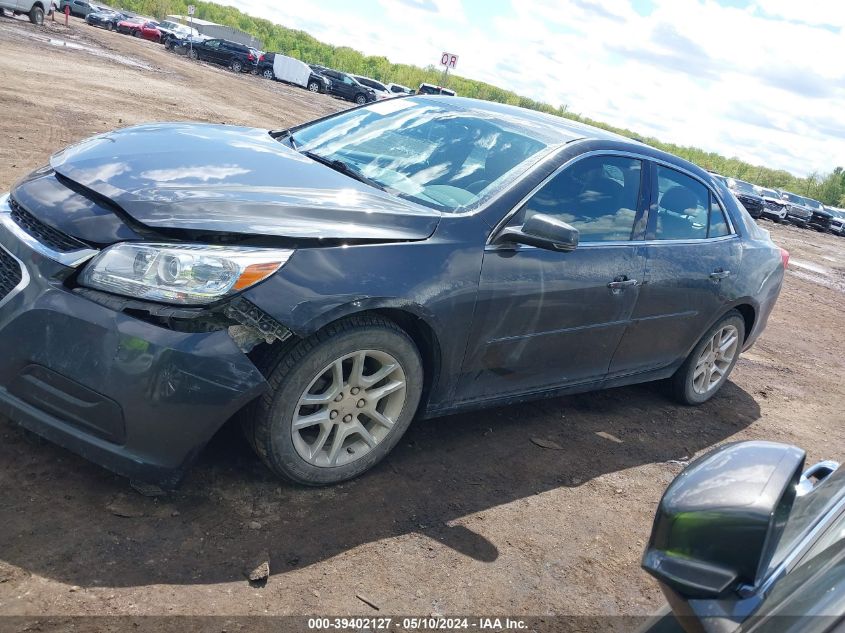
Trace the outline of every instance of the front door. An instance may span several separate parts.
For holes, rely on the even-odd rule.
[[[547,390],[555,387],[587,383],[603,378],[635,306],[645,266],[644,252],[640,239],[645,233],[644,218],[647,205],[643,185],[644,162],[619,155],[584,157],[557,173],[535,192],[507,224],[516,227],[537,212],[554,216],[580,230],[580,245],[572,252],[551,251],[524,245],[490,245],[485,249],[475,316],[456,399],[463,402]]]
[[[656,192],[648,229],[646,252],[646,273],[630,326],[611,364],[611,374],[624,375],[668,366],[683,359],[707,329],[725,310],[738,277],[741,260],[741,245],[716,197],[702,182],[688,174],[660,165],[653,165],[652,190]]]

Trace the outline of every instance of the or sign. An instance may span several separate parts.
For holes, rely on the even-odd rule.
[[[456,68],[458,56],[447,52],[443,52],[441,56],[440,65],[444,66],[448,69],[452,69]]]
[[[194,15],[195,11],[195,6],[193,5],[189,5],[187,8],[187,12],[189,16],[190,16]]]

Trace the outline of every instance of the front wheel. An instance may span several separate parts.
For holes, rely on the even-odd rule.
[[[308,90],[314,93],[319,93],[320,91],[320,86],[318,82],[314,81],[313,81],[308,84]]]
[[[36,25],[42,25],[44,21],[44,12],[42,8],[37,6],[33,6],[29,13],[30,22]]]
[[[106,29],[109,31],[113,31],[114,27],[115,26],[111,23],[107,23],[106,25]]]
[[[135,37],[140,38],[142,35],[140,31],[141,30],[136,30],[131,34]]]
[[[198,58],[198,54],[196,50],[194,49],[190,49],[189,52],[189,57],[193,60],[197,60]]]
[[[671,379],[672,394],[681,404],[696,405],[706,402],[718,391],[727,379],[738,360],[745,334],[745,323],[741,314],[734,309],[725,315],[706,333]]]
[[[360,94],[356,95],[355,100],[356,104],[361,105],[367,104],[366,103],[366,98],[363,94]]]
[[[245,422],[246,436],[265,464],[278,475],[298,483],[315,486],[339,483],[362,474],[382,459],[394,447],[410,424],[420,401],[423,381],[423,368],[418,350],[408,335],[392,322],[376,316],[358,316],[339,321],[296,345],[284,354],[268,378],[271,388],[254,406]]]

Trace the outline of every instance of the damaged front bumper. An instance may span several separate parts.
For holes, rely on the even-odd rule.
[[[25,243],[17,229],[5,221],[0,223],[0,414],[42,436],[124,476],[169,487],[176,485],[201,449],[227,419],[265,390],[267,381],[243,351],[257,341],[284,338],[286,331],[263,322],[251,323],[246,316],[231,315],[236,325],[208,331],[179,331],[133,315],[66,287],[65,281],[75,270],[51,258],[50,250]],[[238,309],[249,311],[247,302]]]

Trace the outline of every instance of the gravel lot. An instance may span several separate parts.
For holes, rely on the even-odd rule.
[[[780,300],[762,340],[739,361],[731,381],[713,401],[697,409],[676,407],[656,385],[625,388],[416,423],[391,456],[370,474],[349,484],[312,491],[274,481],[233,428],[223,428],[177,493],[158,498],[141,497],[121,479],[0,419],[0,615],[216,614],[230,616],[252,614],[647,614],[663,604],[657,586],[640,571],[639,560],[659,496],[686,459],[725,441],[760,438],[796,443],[808,450],[810,459],[845,459],[842,334],[845,330],[845,238],[762,222],[793,257]],[[194,120],[279,128],[343,108],[348,104],[325,96],[177,57],[157,45],[89,27],[79,20],[39,28],[4,16],[0,21],[0,192],[66,145],[100,131],[147,121]],[[251,587],[243,574],[267,559],[271,575],[265,587]],[[531,438],[555,441],[561,450],[541,449]],[[381,608],[376,612],[359,595]]]

